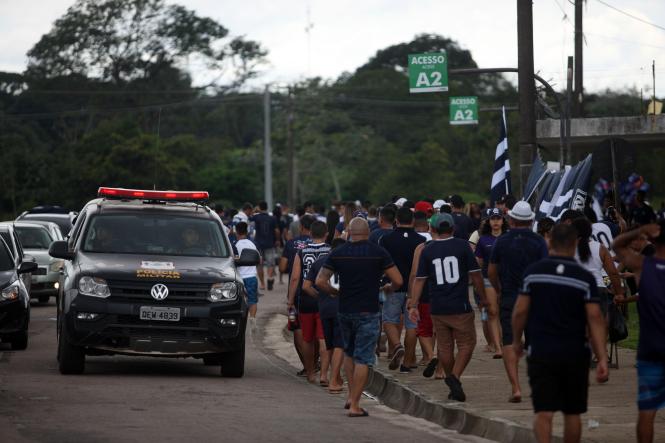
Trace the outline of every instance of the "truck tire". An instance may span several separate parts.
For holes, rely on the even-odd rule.
[[[11,350],[25,350],[28,345],[28,333],[27,329],[19,332],[13,335],[11,339]]]
[[[84,372],[85,364],[85,353],[83,348],[71,344],[67,335],[66,329],[64,326],[64,320],[61,320],[60,325],[60,331],[58,342],[58,364],[60,373],[64,375],[70,375],[81,374]]]
[[[224,353],[220,355],[221,359],[221,373],[222,377],[231,378],[240,378],[244,376],[245,354],[245,345],[244,339],[240,349],[236,351]]]

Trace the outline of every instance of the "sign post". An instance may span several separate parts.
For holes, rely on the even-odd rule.
[[[447,54],[445,52],[433,53],[412,54],[408,55],[408,64],[410,91],[412,93],[444,92],[448,91]]]
[[[470,96],[466,97],[450,97],[450,125],[461,125],[478,124],[478,100],[476,96]]]

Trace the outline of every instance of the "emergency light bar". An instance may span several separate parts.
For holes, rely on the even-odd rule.
[[[98,191],[98,197],[114,199],[135,199],[150,200],[167,201],[194,202],[205,201],[209,199],[209,193],[206,191],[167,191],[145,190],[141,190],[118,188],[100,187]]]

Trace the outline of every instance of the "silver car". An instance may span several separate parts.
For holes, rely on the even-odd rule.
[[[61,259],[52,258],[48,253],[50,245],[53,241],[62,239],[62,234],[54,230],[52,226],[46,226],[41,223],[24,222],[13,222],[14,227],[18,235],[25,252],[35,258],[38,266],[38,270],[32,273],[32,277],[30,294],[32,298],[36,298],[42,303],[48,302],[51,296],[57,296],[59,285],[60,270],[63,264]]]

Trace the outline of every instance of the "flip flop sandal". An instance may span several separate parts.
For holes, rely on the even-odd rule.
[[[511,395],[509,398],[508,402],[511,403],[521,403],[522,399],[521,396],[517,396]]]
[[[361,408],[362,413],[349,413],[348,416],[349,417],[353,418],[358,417],[365,417],[369,416],[369,415],[368,411],[363,408]]]
[[[340,394],[344,392],[344,389],[342,388],[338,388],[340,389],[330,389],[327,391],[331,394]]]
[[[438,358],[435,357],[430,360],[423,372],[423,376],[427,378],[429,378],[433,376],[435,371],[438,364]]]
[[[320,381],[319,384],[322,387],[329,387],[329,382],[325,381]]]
[[[492,358],[495,359],[501,359],[503,358],[502,354],[494,354]]]
[[[347,410],[350,409],[350,403],[346,402],[348,403],[345,403],[344,408],[345,409]]]

